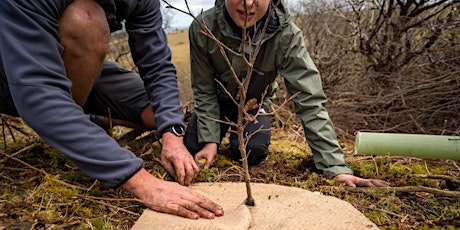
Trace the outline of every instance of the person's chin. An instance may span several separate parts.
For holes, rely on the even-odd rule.
[[[246,24],[246,28],[250,28],[251,27],[255,24],[251,22],[249,22]],[[244,21],[243,21],[239,23],[239,25],[242,29],[244,25]]]

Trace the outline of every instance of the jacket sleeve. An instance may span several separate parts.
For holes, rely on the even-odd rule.
[[[179,96],[179,91],[177,81],[176,68],[171,62],[171,52],[168,46],[166,34],[162,27],[162,17],[160,4],[158,0],[133,0],[135,5],[129,10],[129,15],[126,19],[126,29],[129,35],[129,43],[133,59],[139,70],[140,75],[144,81],[145,87],[155,113],[155,119],[158,131],[161,133],[163,129],[171,125],[180,125],[184,126],[183,121],[182,107]]]
[[[279,72],[284,78],[287,89],[290,94],[300,93],[294,100],[295,111],[297,115],[301,120],[307,141],[312,151],[316,168],[322,171],[327,177],[333,177],[339,174],[352,174],[351,169],[346,166],[343,153],[338,143],[334,127],[324,106],[327,100],[322,88],[322,84],[320,75],[309,55],[307,51],[301,31],[296,29],[298,27],[289,27],[285,30],[292,29],[287,36],[283,36],[282,45],[279,51],[284,53],[280,58],[279,62],[280,66]]]
[[[67,156],[83,172],[89,176],[100,180],[105,187],[115,187],[123,183],[139,170],[142,166],[142,161],[129,151],[120,147],[104,130],[92,123],[82,109],[73,100],[70,92],[71,82],[66,76],[65,68],[61,56],[63,48],[60,44],[57,28],[59,15],[66,6],[65,1],[0,1],[0,43],[1,70],[5,73],[14,102],[21,117],[33,130],[49,144]]]
[[[220,143],[220,124],[217,122],[203,116],[206,116],[215,119],[220,119],[220,110],[218,101],[217,86],[214,77],[212,62],[212,60],[209,60],[208,40],[206,36],[200,33],[201,28],[198,23],[194,21],[189,28],[190,51],[191,69],[191,79],[195,103],[194,101],[195,112],[198,119],[197,123],[198,141],[200,143],[208,143],[206,142]],[[217,47],[216,44],[210,47]]]

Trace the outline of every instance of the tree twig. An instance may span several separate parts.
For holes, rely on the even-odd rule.
[[[445,180],[459,184],[460,184],[460,178],[451,176],[443,175],[434,175],[418,174],[414,174],[410,176],[421,178],[436,179],[441,179]]]
[[[460,197],[460,192],[457,191],[443,190],[438,189],[429,187],[421,186],[407,186],[403,187],[341,187],[339,188],[344,188],[345,190],[357,192],[361,192],[368,193],[374,191],[387,191],[397,193],[423,192],[431,193],[437,195],[448,197],[453,197],[457,198]],[[325,187],[329,187],[331,186],[327,186]]]

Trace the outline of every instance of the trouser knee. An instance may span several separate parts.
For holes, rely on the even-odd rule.
[[[61,37],[61,43],[64,47],[65,51],[76,57],[84,57],[90,55],[94,55],[101,60],[104,59],[108,51],[108,47],[110,39],[110,30],[103,8],[93,0],[75,0],[70,4],[69,4],[62,14],[59,20],[59,33]]]
[[[260,163],[267,158],[269,152],[268,147],[270,144],[271,133],[270,128],[270,121],[268,116],[262,115],[257,117],[257,122],[248,124],[248,125],[245,129],[245,137],[250,138],[247,142],[246,147],[246,151],[247,155],[248,165],[252,166]],[[231,150],[235,158],[241,159],[241,155],[239,149],[238,143],[238,139],[236,134],[232,133],[230,137]],[[258,110],[254,110],[249,112],[254,115]]]
[[[269,143],[251,142],[249,142],[246,147],[246,151],[248,163],[249,166],[252,166],[260,164],[261,162],[267,158],[269,151],[268,152],[268,147]],[[232,153],[236,159],[240,159],[242,158],[239,149],[238,143],[231,143],[231,149]]]

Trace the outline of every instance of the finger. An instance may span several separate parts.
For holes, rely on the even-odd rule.
[[[194,156],[194,160],[196,161],[200,161],[198,160],[205,158],[204,156],[205,155],[201,153],[203,152],[199,152]]]
[[[189,185],[195,178],[199,171],[199,170],[194,161],[191,161],[191,163],[187,163],[185,168],[185,172],[184,185]]]
[[[389,185],[389,183],[385,181],[377,179],[374,179],[371,181],[374,186],[377,187],[388,187]]]
[[[153,210],[160,212],[171,214],[187,218],[192,219],[199,219],[200,217],[200,215],[199,214],[189,210],[185,208],[178,205],[172,204],[170,204],[165,207],[155,206],[153,206],[149,207]]]
[[[179,184],[184,185],[185,183],[185,179],[186,175],[184,167],[183,167],[179,165],[175,167],[176,175],[177,176],[176,180]]]
[[[189,193],[185,196],[183,196],[184,199],[189,201],[195,204],[197,204],[202,208],[212,213],[216,216],[220,216],[224,215],[223,208],[219,205],[200,193],[192,192],[193,193]]]
[[[351,179],[354,177],[350,177],[346,175],[341,174],[343,175],[339,175],[335,177],[341,182],[346,184],[346,186],[352,187],[356,187],[356,184],[353,182],[356,180]]]
[[[215,214],[207,210],[195,203],[191,202],[185,206],[186,210],[187,208],[188,210],[198,214],[200,217],[208,219],[214,219],[215,215]]]
[[[209,169],[213,164],[215,160],[216,159],[212,156],[209,156],[209,157],[206,162],[204,167],[205,169]]]
[[[172,164],[168,162],[164,163],[166,162],[162,162],[163,167],[164,167],[169,174],[177,181],[177,176],[174,168]]]
[[[346,180],[342,182],[345,182],[346,185],[350,187],[357,187],[357,185],[353,182],[350,180]]]
[[[376,187],[372,182],[371,180],[366,179],[362,179],[357,181],[357,185],[360,187]]]
[[[224,213],[223,208],[219,205],[215,203],[207,198],[198,194],[200,196],[200,200],[197,203],[200,207],[213,213],[217,216],[221,216],[225,214]]]

